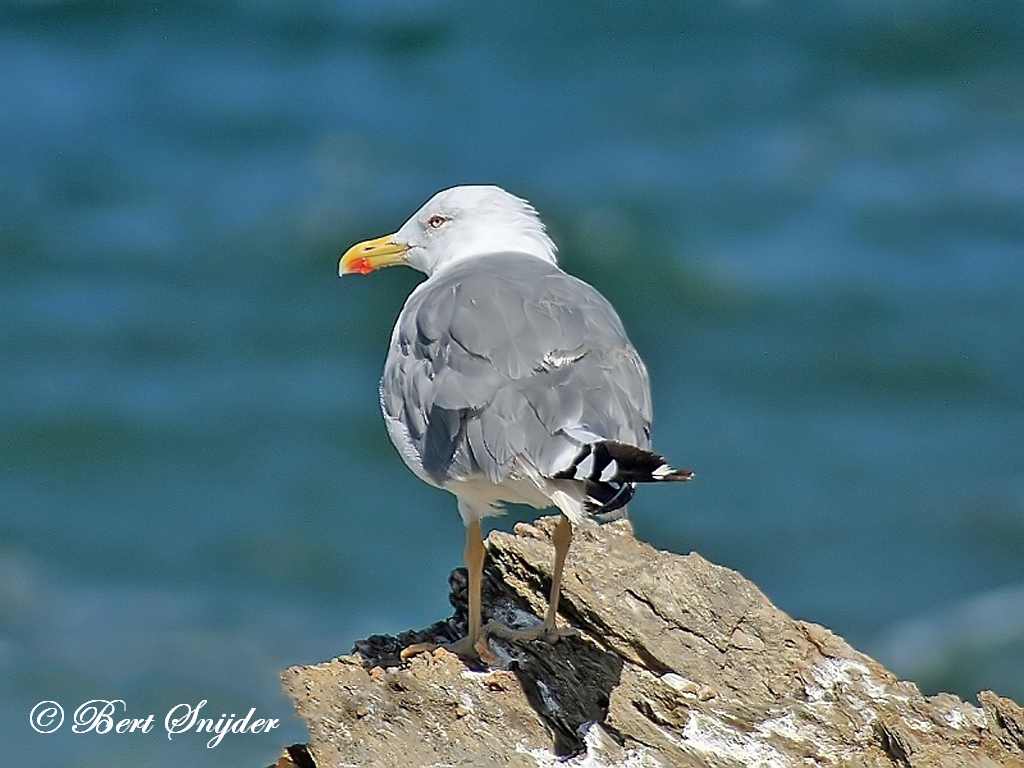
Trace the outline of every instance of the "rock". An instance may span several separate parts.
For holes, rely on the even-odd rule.
[[[559,615],[580,634],[554,643],[489,640],[501,668],[472,667],[444,649],[419,655],[403,663],[397,653],[411,642],[454,640],[465,626],[464,571],[451,578],[455,616],[421,631],[361,640],[352,655],[284,672],[283,685],[310,729],[309,753],[316,766],[558,766],[832,766],[1024,766],[1024,712],[1016,703],[984,691],[978,708],[949,694],[927,697],[823,627],[789,618],[737,572],[712,564],[696,554],[682,556],[657,550],[635,539],[626,520],[577,530],[566,569]],[[545,518],[510,533],[494,532],[488,537],[484,611],[514,626],[538,621],[546,608],[554,518]]]
[[[277,762],[267,768],[316,768],[312,758],[308,751],[307,745],[293,745],[286,748]]]

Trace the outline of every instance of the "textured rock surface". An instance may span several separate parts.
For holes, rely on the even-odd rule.
[[[1024,711],[1014,702],[983,691],[979,708],[947,694],[927,698],[823,627],[789,618],[738,573],[712,564],[695,554],[682,556],[660,551],[634,539],[626,521],[578,531],[569,555],[560,617],[581,632],[556,643],[489,641],[503,668],[472,668],[443,649],[399,663],[397,652],[411,641],[453,639],[463,618],[461,574],[452,574],[454,617],[422,631],[361,641],[353,655],[283,673],[284,687],[310,728],[309,752],[316,766],[722,766],[1024,766]],[[510,624],[524,625],[543,613],[549,582],[553,517],[488,537],[486,610]]]

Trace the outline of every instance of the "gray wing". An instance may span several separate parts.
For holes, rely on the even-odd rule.
[[[386,416],[402,422],[426,473],[438,484],[480,473],[496,484],[506,477],[516,459],[526,460],[546,477],[566,468],[580,444],[580,433],[648,448],[651,413],[649,382],[644,364],[628,340],[615,310],[594,288],[537,258],[516,254],[497,254],[454,266],[420,286],[408,300],[396,324],[381,383],[381,403]]]

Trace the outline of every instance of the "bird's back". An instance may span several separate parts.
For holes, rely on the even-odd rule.
[[[483,475],[492,483],[502,483],[517,461],[525,461],[548,478],[566,467],[581,442],[592,438],[616,440],[647,449],[651,414],[648,373],[630,342],[614,309],[595,289],[549,263],[529,255],[506,253],[466,260],[435,273],[412,293],[397,320],[381,383],[381,403],[392,438],[408,463],[421,477],[437,485]]]

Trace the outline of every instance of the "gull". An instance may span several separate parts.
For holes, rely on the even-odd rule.
[[[366,274],[391,265],[408,265],[428,276],[410,294],[395,323],[378,393],[389,436],[407,466],[424,482],[454,494],[466,531],[465,560],[468,573],[468,635],[447,647],[460,655],[483,658],[487,635],[553,639],[561,633],[556,624],[562,574],[574,528],[589,518],[605,519],[623,514],[639,483],[690,480],[692,471],[673,468],[650,447],[651,401],[648,373],[611,304],[593,287],[561,270],[556,259],[556,247],[531,204],[495,186],[459,186],[436,193],[395,233],[353,245],[339,261],[339,275]],[[550,596],[543,626],[530,630],[512,630],[493,621],[481,626],[481,580],[485,552],[481,520],[500,513],[510,503],[560,511],[553,534],[554,556]]]

